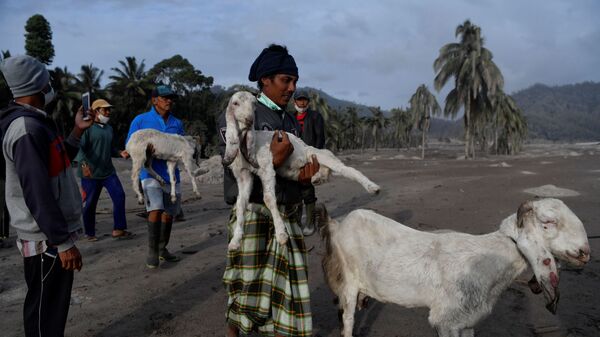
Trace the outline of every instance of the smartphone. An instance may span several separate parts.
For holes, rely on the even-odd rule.
[[[90,118],[88,115],[88,113],[91,107],[90,100],[90,93],[88,92],[86,92],[82,94],[82,99],[83,115],[83,119],[85,120],[89,120]]]

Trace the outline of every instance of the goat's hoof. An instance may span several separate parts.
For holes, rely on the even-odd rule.
[[[374,184],[370,184],[367,188],[368,193],[377,195],[380,191],[380,187],[378,185]]]
[[[143,205],[144,204],[144,200],[142,198],[138,198],[138,203],[139,205]]]
[[[283,232],[284,233],[276,233],[276,238],[279,244],[282,245],[286,245],[289,237],[287,233]]]
[[[233,241],[229,243],[228,248],[229,251],[234,251],[239,249],[240,247],[240,243],[238,242],[233,242]]]

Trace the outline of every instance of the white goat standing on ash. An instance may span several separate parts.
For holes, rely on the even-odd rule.
[[[590,260],[590,250],[585,229],[581,221],[562,201],[555,199],[541,199],[523,203],[516,213],[503,220],[498,231],[483,235],[473,235],[455,232],[436,233],[417,231],[369,210],[357,210],[352,212],[340,223],[323,215],[325,224],[321,224],[321,231],[326,243],[327,253],[323,260],[323,266],[328,284],[338,297],[343,319],[343,336],[352,337],[355,308],[367,296],[382,302],[391,302],[407,307],[430,307],[429,321],[441,337],[457,337],[474,336],[473,327],[490,313],[499,296],[527,266],[531,267],[535,275],[530,284],[532,290],[538,289],[544,292],[548,310],[555,313],[559,296],[558,289],[559,279],[555,257],[572,265],[581,267]]]
[[[143,195],[140,191],[138,181],[142,166],[147,169],[150,174],[164,186],[165,180],[152,169],[152,159],[153,157],[167,161],[167,166],[170,179],[170,185],[171,189],[170,194],[172,203],[176,201],[176,186],[175,169],[178,163],[182,163],[191,180],[193,187],[193,191],[199,196],[197,185],[195,177],[200,174],[204,173],[198,166],[200,150],[198,142],[191,136],[183,136],[174,134],[170,134],[151,129],[141,129],[132,134],[126,145],[126,150],[129,154],[132,160],[132,166],[131,175],[133,191],[136,193],[139,204],[143,204]],[[149,156],[148,148],[151,144],[153,149],[152,156]]]
[[[231,168],[237,181],[238,193],[236,204],[236,213],[237,219],[232,239],[229,244],[229,250],[238,250],[243,233],[244,213],[247,207],[253,184],[252,174],[256,174],[262,181],[264,201],[266,206],[272,214],[276,238],[281,245],[285,244],[288,238],[283,221],[277,207],[275,192],[275,179],[276,173],[282,177],[292,180],[297,180],[301,170],[315,155],[320,165],[320,170],[311,180],[316,184],[327,180],[331,170],[362,185],[370,193],[378,193],[380,188],[357,170],[346,166],[329,151],[308,146],[300,139],[294,135],[288,134],[290,142],[295,149],[283,165],[275,170],[272,163],[273,158],[269,148],[275,131],[254,131],[254,114],[256,99],[250,92],[241,91],[232,95],[226,110],[226,147],[223,159],[223,164]]]

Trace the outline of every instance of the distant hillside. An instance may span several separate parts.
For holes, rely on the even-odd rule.
[[[589,82],[584,83],[551,87],[541,84],[536,84],[529,88],[511,94],[526,116],[529,129],[529,139],[543,139],[555,141],[593,141],[600,140],[600,83]],[[463,120],[450,121],[444,119],[434,118],[431,123],[430,136],[434,138],[458,138],[463,136]],[[303,89],[317,93],[328,102],[330,106],[344,112],[347,107],[356,107],[359,116],[372,116],[369,106],[336,98],[319,89],[304,87]],[[213,91],[225,90],[220,87],[213,87]],[[384,111],[384,114],[389,115],[389,111]]]
[[[584,83],[551,87],[539,84],[512,94],[518,106],[523,110],[528,122],[530,138],[536,138],[565,141],[588,140],[600,140],[600,83],[584,82]]]
[[[372,114],[367,105],[352,102],[344,100],[338,99],[334,97],[319,89],[309,87],[299,88],[300,89],[306,90],[310,93],[316,92],[321,97],[333,108],[343,112],[346,111],[346,107],[352,107],[356,108],[359,116],[364,116],[368,117],[373,115]],[[389,114],[389,112],[385,111],[384,114]]]

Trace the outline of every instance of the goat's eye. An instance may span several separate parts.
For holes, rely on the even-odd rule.
[[[239,106],[239,104],[236,100],[235,102],[233,102],[234,107],[235,106]]]
[[[557,224],[556,223],[554,220],[544,220],[542,223],[542,225],[545,230],[551,228],[555,228]]]

